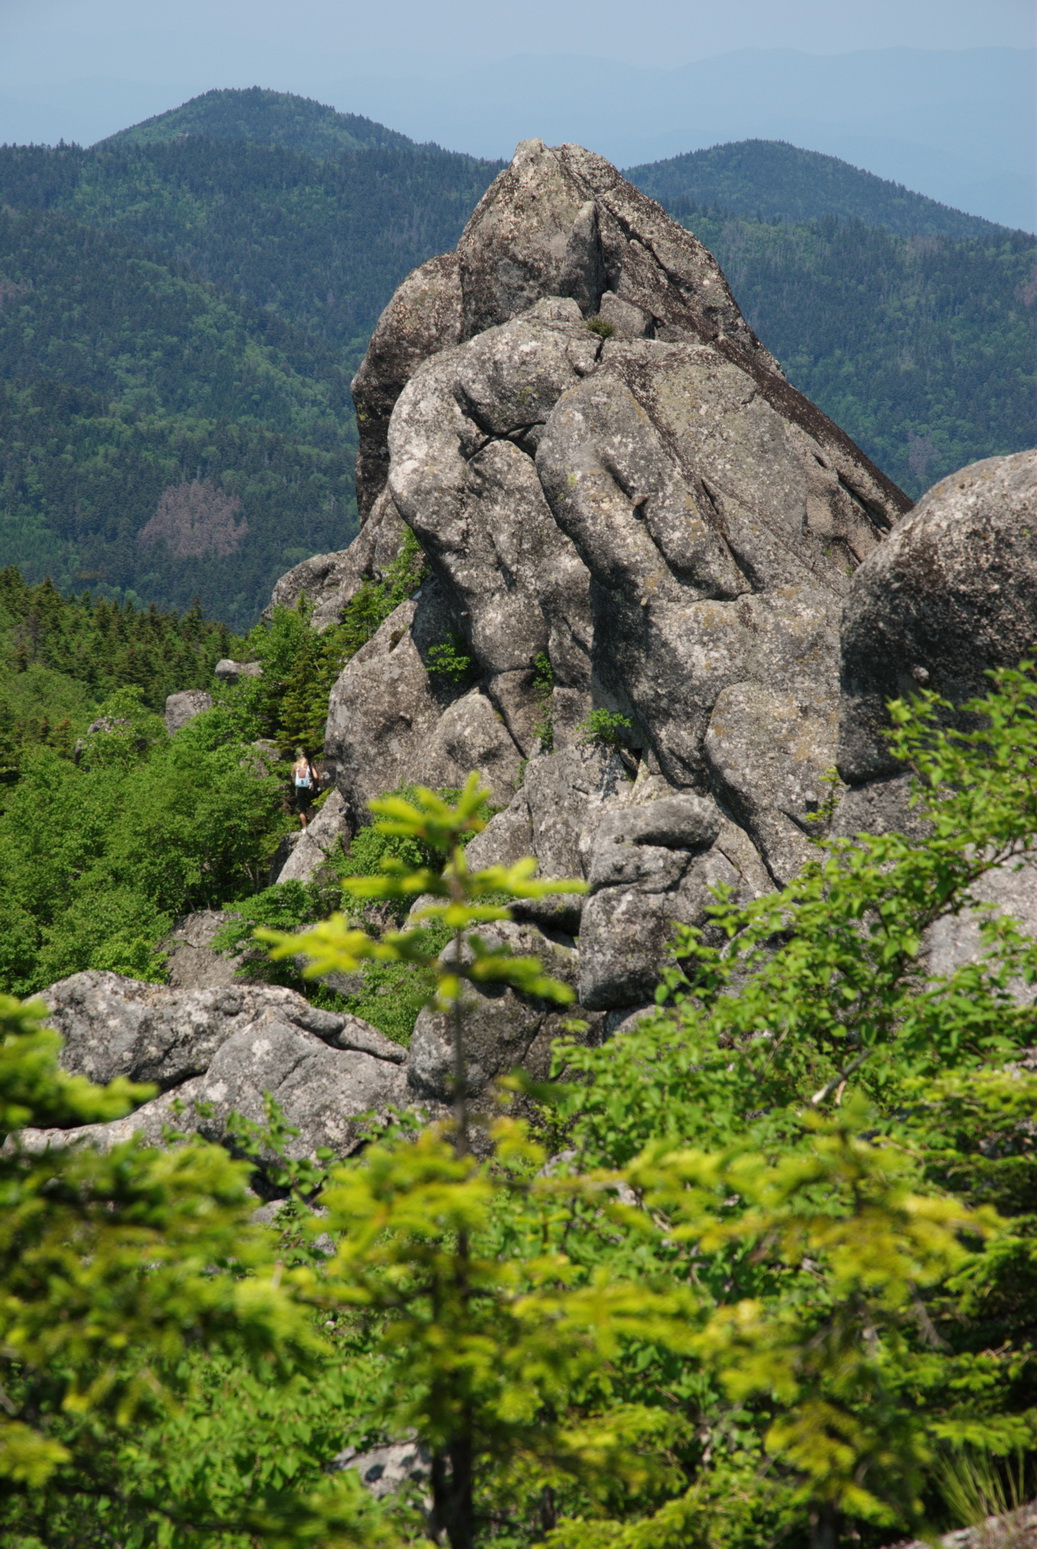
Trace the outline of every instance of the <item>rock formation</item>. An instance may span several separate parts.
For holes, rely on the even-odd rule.
[[[326,750],[338,790],[280,875],[311,876],[334,834],[353,831],[374,794],[406,782],[453,786],[479,768],[500,809],[468,853],[476,866],[535,854],[542,874],[585,877],[589,892],[524,905],[500,934],[575,986],[591,1039],[607,1036],[650,1001],[675,921],[700,925],[718,883],[745,899],[792,878],[805,859],[825,775],[838,763],[849,789],[835,821],[844,833],[914,821],[881,735],[886,696],[928,682],[957,702],[982,686],[981,670],[1032,650],[1037,622],[1037,461],[1032,453],[982,463],[939,484],[915,509],[827,417],[795,390],[741,316],[719,268],[700,243],[590,152],[527,141],[478,205],[454,253],[429,261],[403,282],[382,316],[354,385],[360,436],[358,490],[364,526],[349,551],[309,559],[278,582],[274,604],[310,597],[315,628],[332,624],[365,578],[381,576],[410,528],[428,559],[429,577],[346,665],[330,697]],[[50,992],[72,1065],[100,1078],[116,1069],[162,1081],[165,1092],[130,1123],[158,1133],[175,1089],[213,1104],[205,1132],[221,1137],[230,1106],[257,1118],[268,1086],[302,1130],[298,1147],[355,1145],[357,1113],[406,1098],[437,1102],[450,1092],[446,1034],[432,1010],[421,1013],[409,1057],[355,1020],[315,1011],[289,992],[242,985],[184,994],[82,974]],[[557,1013],[510,993],[476,998],[470,1039],[476,1085],[521,1061],[544,1070]],[[930,946],[948,964],[971,950],[968,920]],[[452,676],[436,667],[441,645],[471,669]],[[1008,881],[995,901],[1018,908]]]
[[[298,1134],[285,1148],[291,1157],[309,1156],[324,1145],[345,1156],[362,1144],[366,1114],[406,1102],[405,1051],[357,1018],[318,1009],[291,990],[275,986],[237,985],[185,993],[99,971],[86,971],[56,983],[45,993],[50,1023],[64,1038],[62,1061],[65,1068],[102,1084],[119,1075],[157,1084],[161,1093],[127,1118],[70,1132],[108,1147],[138,1132],[150,1143],[160,1143],[165,1130],[196,1130],[212,1141],[229,1141],[228,1118],[235,1112],[256,1123],[265,1120],[264,1093],[271,1093]],[[34,1147],[67,1142],[69,1132],[25,1131],[23,1142]]]
[[[212,708],[213,704],[212,696],[205,690],[183,690],[172,694],[166,698],[164,717],[167,730],[171,736],[197,716]]]
[[[1014,667],[1037,652],[1037,452],[1028,451],[984,460],[947,477],[931,489],[855,576],[846,606],[842,634],[842,671],[844,703],[838,765],[845,779],[857,784],[895,771],[882,736],[886,701],[928,687],[957,704],[985,691],[985,672],[999,666]]]
[[[962,704],[987,690],[986,672],[1037,658],[1037,451],[983,460],[942,480],[930,490],[856,573],[844,610],[841,639],[842,696],[838,768],[848,787],[835,818],[837,833],[908,831],[919,821],[909,804],[910,778],[890,757],[883,733],[889,724],[885,701],[930,688],[950,703],[949,718],[963,728],[970,724]],[[974,890],[978,902],[1015,917],[1037,935],[1037,869],[1031,860],[988,872]],[[929,971],[946,975],[978,954],[980,941],[977,920],[968,911],[940,921],[927,936]],[[1016,986],[1016,996],[1033,1002],[1035,990]]]
[[[835,426],[791,386],[739,313],[719,268],[703,247],[598,157],[571,145],[555,149],[527,142],[477,206],[454,255],[432,261],[404,282],[383,315],[354,386],[361,434],[360,495],[369,522],[348,554],[307,563],[329,579],[314,590],[318,614],[371,559],[380,534],[402,518],[428,557],[432,577],[346,667],[332,694],[326,740],[351,823],[376,791],[408,780],[451,785],[476,766],[505,806],[478,845],[487,860],[534,852],[543,871],[586,876],[592,894],[539,923],[579,934],[578,987],[585,1008],[620,1012],[648,999],[674,920],[698,923],[718,881],[746,896],[791,877],[808,853],[809,817],[836,756],[839,701],[839,616],[853,574],[909,503]],[[628,722],[626,763],[587,737],[586,717],[599,708]],[[470,682],[437,679],[429,651],[447,639],[462,639],[474,665]]]

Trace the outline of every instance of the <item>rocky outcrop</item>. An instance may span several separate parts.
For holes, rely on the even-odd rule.
[[[986,690],[985,671],[998,666],[1014,666],[1037,650],[1037,450],[984,460],[944,479],[931,489],[855,576],[847,599],[842,636],[843,713],[838,765],[844,778],[856,785],[896,771],[883,734],[888,725],[885,702],[929,687],[956,705]]]
[[[330,1468],[335,1471],[354,1470],[364,1487],[376,1500],[391,1495],[407,1485],[425,1487],[430,1483],[432,1462],[431,1456],[424,1447],[413,1441],[389,1443],[360,1453],[353,1447],[346,1448],[333,1459]]]
[[[457,254],[447,254],[428,260],[403,281],[377,323],[364,359],[352,385],[357,414],[358,435],[357,480],[358,507],[362,519],[366,519],[385,483],[388,467],[386,440],[389,422],[397,397],[419,364],[432,355],[462,341],[463,307]]]
[[[965,728],[970,722],[962,703],[988,690],[987,670],[1014,666],[1037,653],[1037,450],[974,463],[933,486],[854,576],[844,610],[841,643],[842,698],[838,769],[849,785],[836,816],[836,832],[921,832],[920,818],[909,802],[911,780],[889,753],[887,701],[932,689],[950,704],[945,717]],[[972,890],[979,907],[1010,915],[1037,937],[1037,864],[1026,858],[987,873]],[[929,971],[945,976],[981,955],[980,915],[968,909],[939,921],[925,934],[924,953]],[[1034,988],[1018,984],[1012,988],[1017,1000],[1032,1004]]]
[[[478,1095],[495,1079],[522,1065],[538,1079],[548,1078],[552,1044],[569,1018],[556,1004],[507,989],[481,990],[469,986],[464,994],[466,1077],[469,1090]],[[428,1006],[417,1017],[407,1062],[408,1084],[419,1098],[448,1103],[454,1086],[454,1056],[452,1019]],[[547,935],[531,925],[504,923],[484,928],[478,935],[488,946],[505,949],[515,955],[536,955],[548,974],[575,989],[578,968],[574,941],[556,933]],[[446,961],[453,961],[451,947],[444,954]],[[590,1029],[596,1042],[601,1028]]]
[[[504,807],[485,845],[534,852],[543,870],[588,878],[591,896],[529,908],[518,923],[580,930],[579,982],[585,1005],[615,1011],[649,996],[674,919],[700,924],[717,881],[745,895],[790,878],[805,860],[824,775],[836,760],[839,708],[839,618],[852,576],[909,504],[833,423],[793,389],[740,314],[719,268],[702,245],[592,153],[529,141],[485,194],[453,254],[414,273],[386,309],[355,385],[362,440],[362,504],[381,525],[389,508],[416,534],[433,577],[346,666],[332,694],[326,740],[351,823],[375,792],[409,781],[450,786],[478,767]],[[696,801],[712,814],[710,835],[666,845],[641,842],[637,817],[597,825],[596,808],[673,800]],[[588,751],[592,710],[624,717],[626,747],[606,797]],[[471,659],[469,678],[447,682],[434,671],[438,645]]]
[[[457,618],[447,604],[440,584],[433,579],[422,588],[416,599],[401,604],[348,664],[331,695],[325,749],[335,764],[339,789],[352,825],[363,821],[368,800],[382,792],[413,781],[438,787],[461,785],[472,767],[480,770],[499,802],[510,797],[523,753],[484,688],[459,683],[432,670],[431,648],[448,640]]]
[[[403,1068],[406,1052],[358,1018],[320,1010],[292,991],[277,986],[237,985],[188,993],[92,970],[58,982],[45,993],[51,1023],[63,1036],[62,1066],[100,1083],[121,1075],[158,1085],[161,1094],[125,1119],[70,1131],[22,1133],[24,1143],[38,1148],[85,1137],[107,1147],[139,1133],[150,1144],[160,1143],[167,1131],[196,1131],[213,1141],[228,1142],[232,1113],[261,1124],[265,1117],[264,1093],[271,1093],[298,1134],[286,1143],[289,1156],[311,1156],[322,1146],[347,1156],[361,1144],[368,1114],[405,1102],[408,1090]]]
[[[882,737],[885,697],[928,682],[957,704],[983,686],[982,670],[1031,651],[1037,627],[1035,454],[991,460],[941,483],[908,515],[908,501],[827,418],[792,387],[740,314],[720,270],[700,243],[590,152],[529,141],[485,194],[453,254],[431,261],[405,280],[382,317],[354,386],[361,442],[358,483],[365,524],[349,551],[308,560],[277,583],[275,604],[309,598],[316,628],[333,623],[364,581],[383,575],[409,529],[427,558],[428,577],[347,663],[331,695],[325,748],[337,789],[307,834],[295,837],[277,863],[280,880],[312,876],[336,835],[353,833],[371,796],[406,783],[453,787],[478,768],[500,809],[467,853],[473,867],[535,856],[542,874],[583,880],[587,891],[521,904],[512,923],[485,932],[538,958],[576,990],[590,1041],[630,1026],[649,1004],[677,923],[706,928],[716,886],[749,899],[792,877],[807,858],[827,775],[837,760],[848,787],[834,821],[837,833],[916,824],[905,773],[891,762]],[[146,985],[119,992],[89,974],[90,1037],[73,1009],[75,979],[52,991],[75,1069],[150,1074],[164,1093],[120,1128],[160,1134],[175,1093],[204,1100],[203,1133],[223,1136],[232,1108],[258,1119],[268,1088],[300,1128],[300,1154],[321,1143],[351,1149],[361,1111],[404,1100],[439,1105],[452,1089],[450,1030],[432,1009],[421,1012],[408,1056],[354,1020],[316,1012],[291,992],[238,984],[185,997]],[[563,1018],[553,1006],[511,993],[470,993],[469,1081],[476,1092],[517,1063],[544,1075]],[[927,942],[933,965],[951,967],[975,951],[975,921],[964,916]],[[991,880],[990,903],[1024,915],[1029,873]]]
[[[172,694],[166,698],[164,715],[166,730],[172,736],[191,720],[213,707],[213,699],[205,690],[183,690]]]
[[[261,677],[263,672],[263,664],[259,661],[240,662],[229,658],[223,658],[215,664],[214,675],[218,682],[225,684],[236,684],[242,677]]]
[[[167,981],[171,988],[183,991],[216,990],[235,985],[244,960],[241,955],[228,955],[214,950],[212,943],[218,932],[239,917],[228,911],[205,909],[177,919],[170,933],[158,946],[165,956]]]
[[[338,845],[351,837],[343,797],[337,789],[333,789],[302,833],[297,836],[288,856],[276,874],[277,883],[292,881],[308,882],[314,879]]]

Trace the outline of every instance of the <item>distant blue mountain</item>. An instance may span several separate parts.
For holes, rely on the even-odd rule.
[[[997,48],[951,51],[896,48],[824,56],[789,50],[742,50],[672,69],[646,69],[589,57],[519,56],[437,79],[358,76],[321,85],[321,98],[387,123],[413,137],[482,156],[510,156],[518,140],[538,135],[549,143],[576,140],[622,166],[646,163],[727,142],[748,139],[780,140],[841,159],[962,210],[1018,229],[1037,230],[1037,152],[1034,51]]]

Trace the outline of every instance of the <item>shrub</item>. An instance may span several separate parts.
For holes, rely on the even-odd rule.
[[[451,631],[446,641],[434,644],[428,649],[428,666],[433,677],[440,677],[454,684],[460,684],[472,677],[475,670],[475,663],[464,636],[457,631]]]
[[[543,752],[548,753],[553,750],[554,742],[552,705],[555,682],[555,673],[549,657],[546,653],[539,653],[533,660],[533,689],[538,711],[537,718],[534,724],[534,734],[537,738]]]
[[[591,711],[581,725],[581,732],[584,742],[597,742],[604,746],[615,749],[625,746],[633,729],[632,721],[621,713],[599,708]]]

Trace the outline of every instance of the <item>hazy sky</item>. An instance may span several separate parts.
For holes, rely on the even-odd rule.
[[[0,0],[0,77],[5,91],[102,75],[124,81],[267,85],[314,91],[322,81],[357,72],[413,73],[521,53],[575,53],[665,67],[744,47],[786,47],[821,53],[896,46],[957,49],[991,45],[1025,47],[1034,44],[1034,0],[725,0],[545,0],[391,0],[43,0]]]

